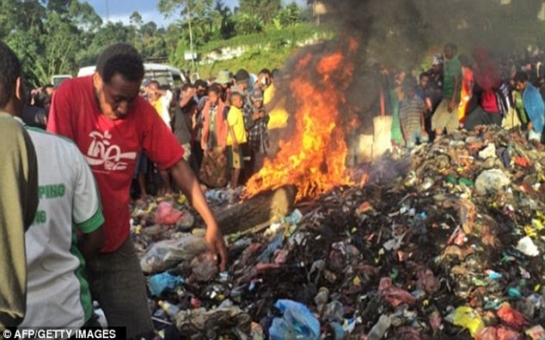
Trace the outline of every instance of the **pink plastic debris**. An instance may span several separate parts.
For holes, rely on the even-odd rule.
[[[181,211],[175,209],[171,203],[164,201],[159,204],[155,213],[155,223],[163,225],[175,225],[185,214]]]
[[[390,278],[385,277],[380,280],[379,287],[379,292],[380,296],[386,300],[392,307],[396,307],[402,304],[407,304],[412,305],[416,303],[417,299],[412,295],[408,292],[402,289],[393,286]]]

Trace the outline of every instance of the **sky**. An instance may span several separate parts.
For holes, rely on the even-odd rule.
[[[163,15],[158,12],[157,8],[158,0],[87,0],[95,9],[96,12],[102,17],[104,22],[106,22],[107,16],[107,8],[109,8],[109,20],[114,22],[119,21],[128,24],[130,15],[135,11],[138,11],[142,16],[144,22],[153,21],[159,26],[165,26],[176,19],[171,18],[165,19]],[[223,0],[224,3],[232,8],[238,4],[238,0]],[[306,1],[301,0],[297,0],[298,3],[306,3]]]

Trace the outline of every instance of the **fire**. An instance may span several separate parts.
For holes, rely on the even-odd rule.
[[[342,52],[335,52],[317,59],[308,54],[299,60],[292,74],[296,75],[291,82],[290,87],[296,101],[297,109],[293,112],[295,124],[295,131],[289,139],[280,143],[281,150],[273,161],[266,160],[263,168],[248,181],[246,188],[246,195],[251,196],[263,190],[274,189],[287,184],[295,184],[298,189],[296,200],[313,197],[330,190],[339,185],[351,183],[345,167],[347,148],[342,127],[340,123],[340,107],[344,101],[343,92],[351,78],[353,69],[352,65],[344,58]],[[353,48],[352,43],[349,50]]]

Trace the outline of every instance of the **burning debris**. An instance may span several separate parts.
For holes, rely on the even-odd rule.
[[[542,168],[545,164],[545,153],[527,142],[519,133],[504,130],[482,129],[471,133],[459,132],[434,144],[420,146],[411,152],[394,157],[387,155],[376,162],[376,166],[363,169],[369,177],[366,186],[338,186],[311,200],[303,200],[296,204],[294,212],[271,224],[262,225],[259,232],[230,234],[230,266],[228,271],[217,276],[197,264],[205,262],[213,268],[213,259],[193,261],[179,257],[178,263],[168,262],[167,277],[149,276],[154,292],[151,305],[158,326],[172,323],[183,338],[221,337],[254,338],[342,338],[405,339],[462,338],[492,339],[511,338],[542,339],[545,319],[545,293],[543,289],[545,262],[545,216],[541,212],[545,207]],[[177,231],[177,227],[155,225],[150,211],[149,217],[141,217],[134,237],[143,255],[150,252],[158,255],[152,244],[166,238],[187,242],[189,236]],[[172,308],[161,308],[154,302],[159,300],[168,302]],[[166,288],[156,288],[162,279]]]
[[[297,200],[316,196],[330,190],[336,186],[350,183],[345,170],[345,162],[347,154],[347,147],[345,142],[340,110],[344,101],[343,94],[353,71],[353,66],[349,60],[350,54],[355,52],[355,42],[347,46],[346,51],[340,51],[318,58],[313,57],[310,53],[302,57],[295,67],[293,74],[297,75],[292,80],[290,86],[296,106],[293,116],[295,127],[294,132],[287,141],[281,141],[280,150],[273,160],[266,160],[264,167],[246,184],[246,194],[253,195],[263,190],[274,189],[283,185],[292,184],[297,186]]]

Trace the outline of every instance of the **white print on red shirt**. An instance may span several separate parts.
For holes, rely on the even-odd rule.
[[[112,138],[111,134],[106,130],[103,135],[97,131],[93,131],[88,135],[93,138],[93,140],[89,147],[86,158],[90,166],[95,166],[104,165],[104,170],[109,171],[123,171],[127,169],[129,163],[120,161],[123,159],[128,160],[135,160],[137,156],[137,152],[130,152],[122,153],[120,147],[117,145],[112,145],[110,139]]]

